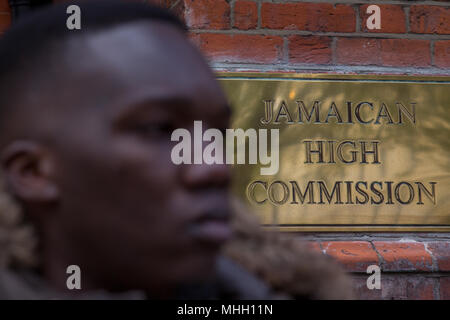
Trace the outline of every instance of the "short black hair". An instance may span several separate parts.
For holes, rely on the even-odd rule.
[[[28,74],[43,74],[48,61],[53,55],[55,50],[66,40],[123,24],[142,21],[163,21],[171,24],[183,31],[187,30],[185,24],[178,18],[166,9],[149,4],[132,1],[108,0],[92,0],[88,1],[74,1],[47,6],[20,19],[0,37],[0,126],[5,117],[4,113],[13,99],[18,95],[26,70]],[[66,25],[68,15],[67,10],[68,5],[78,5],[81,10],[81,30],[69,30]]]

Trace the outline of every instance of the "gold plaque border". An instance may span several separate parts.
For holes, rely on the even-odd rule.
[[[235,72],[227,72],[221,71],[216,73],[217,79],[231,79],[235,78],[240,80],[244,79],[259,80],[275,80],[279,79],[280,81],[289,80],[318,81],[326,80],[327,81],[337,81],[352,82],[356,81],[373,82],[389,82],[412,83],[450,83],[450,76],[443,75],[429,76],[421,76],[417,75],[413,76],[405,75],[364,75],[342,74],[324,74],[316,73],[312,74],[302,73],[279,73]]]
[[[306,225],[298,226],[278,226],[275,225],[271,226],[265,226],[263,227],[269,230],[288,232],[335,232],[403,232],[426,233],[430,232],[449,233],[450,231],[450,226],[442,225],[437,226],[431,225],[408,226],[394,225],[381,226],[379,225],[367,225],[363,226],[353,225],[344,225],[340,226],[334,225],[319,225],[310,226]]]
[[[311,81],[338,81],[351,82],[355,81],[374,82],[390,82],[413,83],[450,83],[450,76],[441,75],[431,76],[388,75],[363,75],[341,74],[326,74],[316,73],[312,74],[302,73],[288,73],[240,72],[230,72],[223,71],[215,73],[218,79],[226,79],[273,80],[279,79],[281,81],[288,80]],[[287,226],[279,225],[272,225],[268,226],[264,226],[266,229],[287,232],[413,232],[417,233],[436,232],[450,233],[450,225],[291,225]]]

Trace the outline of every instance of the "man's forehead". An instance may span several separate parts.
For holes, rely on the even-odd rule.
[[[96,32],[91,33],[79,38],[74,38],[69,45],[71,50],[68,50],[69,60],[75,62],[73,66],[93,70],[101,70],[101,68],[116,72],[123,72],[123,75],[132,74],[136,77],[145,75],[148,79],[152,74],[160,79],[166,77],[182,76],[186,71],[195,69],[201,73],[209,73],[208,68],[200,55],[191,44],[183,32],[177,27],[166,22],[157,21],[149,22],[145,21],[123,24]]]
[[[226,105],[226,101],[220,88],[202,57],[179,28],[168,23],[155,21],[156,22],[138,22],[125,24],[76,39],[68,44],[67,57],[72,81],[79,84],[81,90],[89,90],[91,94],[107,95],[115,101],[114,105],[126,105],[128,100],[131,103],[138,103],[141,96],[150,101],[154,92],[156,99],[173,96],[187,100],[192,100],[193,104],[200,105],[193,100],[217,101],[221,105]]]

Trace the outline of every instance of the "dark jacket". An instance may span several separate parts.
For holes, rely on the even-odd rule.
[[[226,258],[220,257],[217,264],[217,270],[215,279],[211,283],[180,287],[177,293],[177,299],[195,300],[200,299],[231,299],[236,300],[259,299],[266,300],[287,298],[287,296],[278,295],[274,295],[271,291],[268,286],[238,265]],[[0,272],[0,300],[11,300],[72,299],[91,299],[108,300],[112,299],[137,300],[141,300],[150,298],[142,291],[130,291],[122,293],[112,293],[104,291],[97,291],[87,292],[75,295],[57,292],[48,287],[44,280],[37,275],[29,271],[20,271],[4,270]]]

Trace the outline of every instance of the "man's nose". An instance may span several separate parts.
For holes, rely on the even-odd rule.
[[[224,188],[228,187],[231,181],[231,166],[224,164],[204,164],[196,164],[184,165],[183,168],[182,178],[185,185],[190,188]]]

